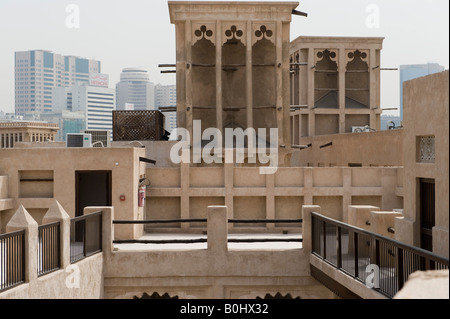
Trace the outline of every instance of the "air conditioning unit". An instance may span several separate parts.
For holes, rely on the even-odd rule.
[[[353,133],[370,132],[370,128],[367,126],[352,126],[352,133]]]
[[[85,134],[90,134],[92,137],[92,147],[110,147],[110,143],[112,134],[110,130],[84,130]]]
[[[92,138],[91,134],[77,133],[68,133],[66,136],[66,146],[69,147],[76,147],[85,148],[92,147]]]

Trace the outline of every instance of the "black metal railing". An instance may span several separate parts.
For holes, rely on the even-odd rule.
[[[417,247],[411,246],[400,242],[332,219],[316,213],[312,213],[312,253],[341,271],[383,294],[390,299],[401,289],[411,273],[422,270],[448,269],[449,260],[443,257]]]
[[[74,263],[85,258],[102,251],[102,211],[77,217],[71,219],[70,232],[70,262]]]
[[[166,219],[144,220],[113,220],[113,224],[161,224],[184,223],[206,223],[208,218],[187,218],[183,219],[179,218],[180,219]],[[186,244],[197,243],[203,243],[207,242],[207,238],[196,238],[192,239],[177,239],[153,240],[143,239],[121,240],[113,240],[113,243],[132,243],[155,244],[161,244],[182,243]],[[271,223],[278,224],[302,224],[302,219],[228,219],[228,223],[237,224],[256,224],[260,223],[265,224]],[[302,238],[229,238],[227,242],[240,243],[263,242],[302,242]]]
[[[61,264],[60,262],[61,258],[60,250],[60,222],[50,223],[52,224],[40,225],[38,228],[38,271],[38,276],[41,276],[51,272],[59,269]]]
[[[25,230],[13,232],[4,234],[0,234],[0,291],[2,291],[16,286],[24,282],[25,282]]]

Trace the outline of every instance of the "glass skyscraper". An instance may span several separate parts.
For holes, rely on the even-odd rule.
[[[36,114],[52,111],[52,88],[57,87],[67,87],[75,84],[78,82],[89,82],[89,73],[101,73],[101,62],[73,56],[65,56],[44,50],[25,51],[15,52],[15,111],[17,115]]]
[[[147,69],[137,68],[124,68],[120,76],[120,81],[116,85],[116,98],[117,100],[116,105],[118,110],[125,110],[128,108],[135,110],[154,110],[154,95],[155,91],[154,84],[149,81],[149,75]]]

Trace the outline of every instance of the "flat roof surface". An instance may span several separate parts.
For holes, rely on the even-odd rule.
[[[229,234],[227,239],[261,239],[259,240],[269,239],[271,242],[249,242],[241,243],[229,242],[228,247],[229,251],[239,251],[243,250],[248,251],[264,251],[302,249],[302,242],[296,241],[286,241],[289,240],[298,240],[302,238],[301,234],[252,234]],[[162,244],[148,243],[126,243],[114,244],[114,248],[119,251],[177,251],[200,250],[207,250],[207,242],[203,243],[166,243]],[[142,240],[183,240],[206,239],[208,235],[190,234],[179,234],[153,233],[151,234],[146,234],[139,239]],[[281,241],[272,241],[278,239]]]

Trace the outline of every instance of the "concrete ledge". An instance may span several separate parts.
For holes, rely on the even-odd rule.
[[[449,270],[440,270],[438,271],[419,271],[410,275],[408,280],[403,287],[394,297],[394,299],[449,299]]]
[[[0,211],[6,210],[13,209],[13,204],[14,206],[13,199],[0,199]]]
[[[55,198],[18,198],[17,201],[19,205],[23,205],[26,209],[32,209],[36,208],[41,209],[49,209],[53,204],[55,200]]]
[[[365,285],[357,280],[339,271],[332,266],[323,261],[319,258],[311,254],[310,257],[310,264],[319,269],[328,276],[341,284],[359,296],[364,299],[388,299],[388,298],[374,290],[370,289]]]

